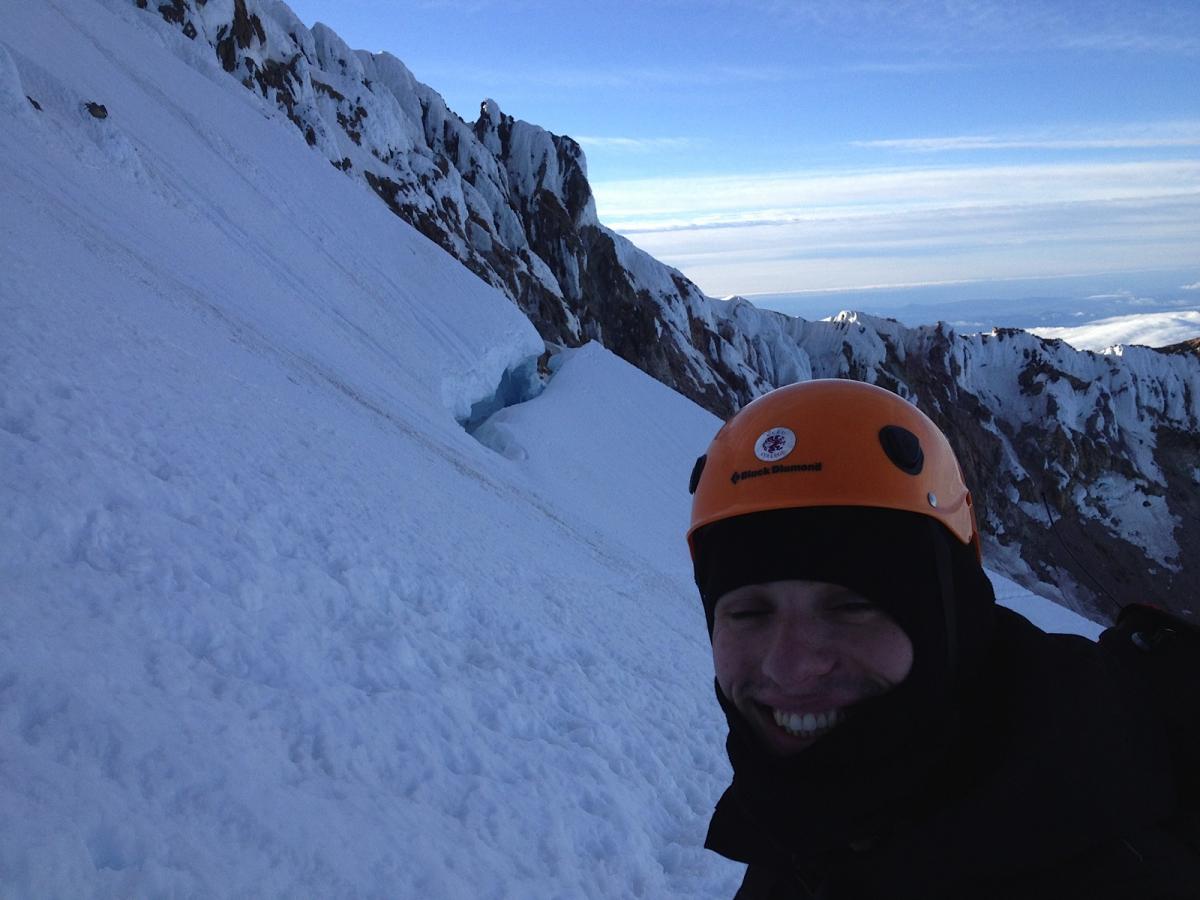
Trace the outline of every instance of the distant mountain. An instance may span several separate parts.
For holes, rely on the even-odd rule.
[[[891,318],[912,326],[943,321],[962,331],[989,331],[997,327],[1016,327],[1024,329],[1071,328],[1081,327],[1107,319],[1124,318],[1132,322],[1134,317],[1154,315],[1186,316],[1200,310],[1200,295],[1184,289],[1166,289],[1153,300],[1126,293],[1102,295],[1072,296],[1041,294],[1016,297],[999,295],[939,300],[900,300],[929,292],[943,295],[952,288],[945,285],[927,289],[911,288],[793,294],[754,295],[748,298],[757,305],[810,318],[826,318],[844,309],[852,309],[872,315]],[[979,292],[979,287],[973,285],[960,288],[963,292]]]
[[[172,31],[180,55],[208,73],[224,71],[286,115],[304,141],[350,178],[362,181],[394,211],[484,280],[503,291],[528,315],[551,351],[593,339],[721,417],[775,386],[812,377],[851,377],[879,383],[912,398],[950,433],[977,494],[990,558],[1023,584],[1051,584],[1077,608],[1107,615],[1122,601],[1151,599],[1180,608],[1200,603],[1200,469],[1200,358],[1129,347],[1099,356],[1011,329],[965,336],[944,325],[909,328],[889,320],[846,313],[831,322],[810,322],[759,309],[743,299],[710,299],[678,271],[660,263],[598,222],[579,144],[507,115],[488,99],[473,124],[460,119],[394,56],[351,50],[333,31],[319,24],[308,30],[283,3],[247,0],[224,3],[182,0],[156,5],[134,1]]]

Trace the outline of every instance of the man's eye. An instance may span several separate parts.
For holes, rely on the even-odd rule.
[[[766,615],[768,611],[764,608],[744,608],[731,611],[727,613],[727,617],[733,620],[750,620],[762,617]]]

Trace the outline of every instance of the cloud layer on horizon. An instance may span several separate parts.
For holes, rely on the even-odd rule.
[[[711,294],[773,292],[943,280],[1064,275],[1130,268],[1187,266],[1200,263],[1196,224],[1200,219],[1200,160],[904,168],[649,180],[594,185],[601,219],[647,251],[683,271]]]
[[[962,135],[859,140],[851,142],[854,147],[924,153],[1011,150],[1104,150],[1200,147],[1200,120],[1181,121],[1133,124],[1103,128],[1060,128],[1050,131],[1004,134]]]

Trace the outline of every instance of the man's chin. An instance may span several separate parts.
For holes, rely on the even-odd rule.
[[[775,728],[755,729],[763,748],[772,755],[778,757],[788,757],[796,755],[811,747],[821,739],[817,737],[805,738],[792,735]]]

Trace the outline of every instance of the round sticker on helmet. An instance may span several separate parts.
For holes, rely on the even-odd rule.
[[[791,453],[796,444],[795,434],[789,429],[784,427],[777,427],[769,430],[760,435],[755,444],[755,454],[761,461],[772,462],[785,458]]]

